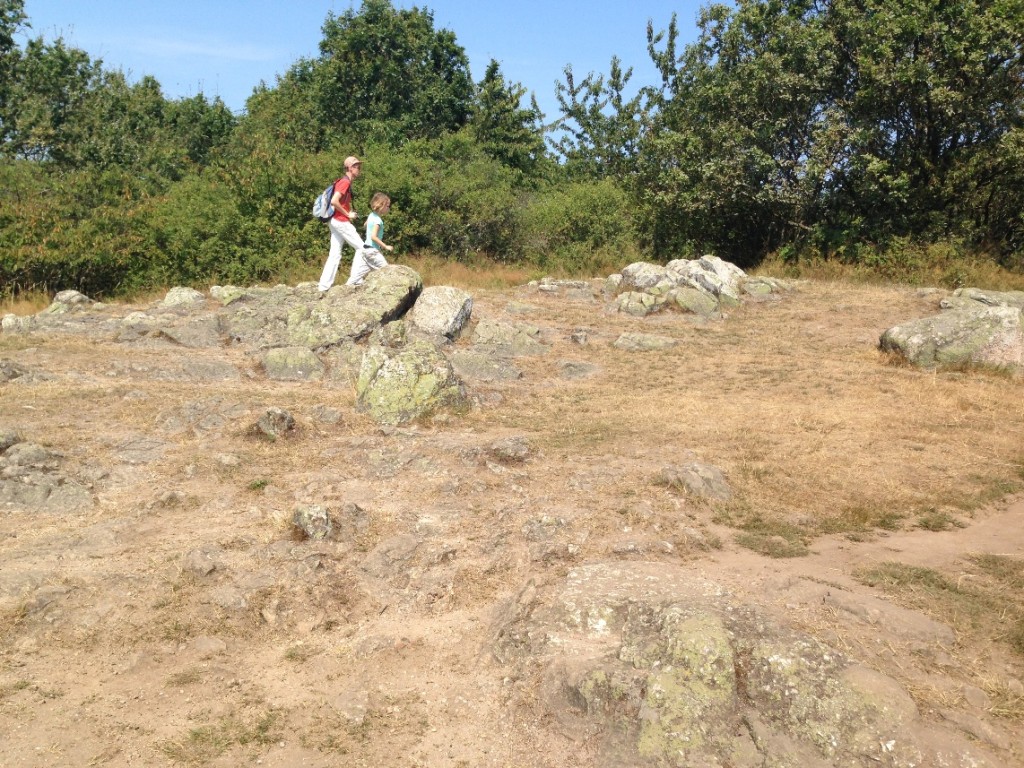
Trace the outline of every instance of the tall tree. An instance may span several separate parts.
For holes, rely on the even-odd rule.
[[[656,100],[657,117],[644,141],[639,188],[658,248],[668,254],[685,247],[695,250],[714,249],[737,263],[748,264],[805,228],[819,215],[823,185],[833,171],[846,142],[843,118],[835,109],[835,85],[840,81],[834,43],[816,0],[739,0],[735,9],[722,5],[706,6],[700,14],[698,39],[677,58],[675,17],[665,37],[648,26],[649,50],[661,73],[662,86]]]
[[[554,128],[561,133],[553,143],[554,148],[572,174],[585,177],[598,178],[618,176],[632,170],[646,114],[645,107],[646,91],[642,90],[630,99],[625,96],[625,90],[632,76],[632,67],[623,71],[619,57],[612,57],[608,76],[589,74],[577,84],[571,64],[564,69],[565,82],[556,82],[556,95],[562,115]]]
[[[14,36],[20,27],[26,23],[27,18],[24,12],[24,0],[0,0],[0,146],[4,143],[11,127],[11,118],[8,112],[10,101],[14,69],[19,53],[14,40]]]
[[[489,63],[485,75],[478,85],[471,120],[473,134],[485,153],[510,168],[526,173],[533,171],[544,155],[543,116],[535,100],[532,96],[529,108],[522,108],[522,100],[527,90],[519,83],[506,84],[497,61],[492,59]]]
[[[335,132],[368,140],[401,141],[411,138],[434,137],[459,128],[467,123],[472,105],[473,87],[466,54],[450,30],[435,30],[431,11],[424,9],[395,9],[389,0],[364,0],[359,11],[349,10],[339,16],[329,14],[324,25],[319,58],[313,70],[321,122]]]
[[[1007,240],[1005,214],[1021,196],[1012,134],[1020,130],[1024,100],[1024,2],[1010,0],[737,0],[735,6],[711,5],[701,12],[698,39],[676,57],[674,17],[667,39],[649,29],[650,51],[663,77],[656,118],[645,140],[640,187],[648,222],[662,250],[712,248],[740,263],[752,263],[767,251],[808,237],[827,248],[906,235],[928,238],[955,236]]]

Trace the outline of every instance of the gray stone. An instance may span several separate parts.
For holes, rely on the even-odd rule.
[[[288,345],[317,348],[335,345],[347,340],[366,339],[377,327],[402,317],[416,301],[422,289],[422,282],[418,274],[411,269],[401,265],[389,265],[381,269],[372,271],[361,286],[335,286],[319,303],[302,302],[292,308],[287,317],[287,331]]]
[[[667,267],[645,262],[637,262],[629,265],[621,271],[621,281],[618,287],[618,292],[630,291],[645,292],[664,281],[667,275]]]
[[[704,317],[710,317],[716,314],[719,308],[719,302],[715,297],[703,291],[688,287],[682,287],[674,290],[670,297],[677,307],[684,311]]]
[[[424,288],[407,317],[413,326],[427,333],[443,336],[451,340],[458,338],[471,316],[473,305],[472,297],[467,292],[453,287],[437,286]]]
[[[318,357],[307,347],[286,347],[268,350],[263,357],[262,364],[268,379],[279,381],[302,381],[319,380],[324,377],[325,367]]]
[[[163,326],[159,330],[163,336],[180,345],[189,348],[206,348],[219,347],[222,343],[218,321],[216,317],[201,317],[180,325]]]
[[[533,449],[527,439],[521,436],[515,436],[496,441],[489,446],[487,451],[490,456],[497,461],[504,464],[519,464],[524,462],[533,455]]]
[[[978,306],[974,308],[951,309],[936,316],[909,322],[886,330],[880,338],[880,348],[898,355],[915,365],[923,367],[976,365],[1024,371],[1024,313],[1015,307],[1003,306]]]
[[[295,420],[289,412],[281,408],[271,407],[260,417],[254,426],[256,432],[272,440],[286,436],[295,429]]]
[[[356,387],[357,408],[381,424],[403,424],[442,410],[463,410],[468,403],[464,386],[448,361],[434,345],[422,340],[413,340],[404,347],[396,350],[372,345],[364,354]]]
[[[611,306],[617,311],[637,317],[643,317],[661,310],[666,305],[666,297],[645,292],[633,291],[628,291],[619,294]]]
[[[654,351],[667,349],[677,346],[679,342],[675,339],[658,335],[633,332],[628,332],[621,335],[613,344],[615,348],[627,351]]]
[[[485,318],[477,324],[472,338],[473,344],[495,356],[506,357],[545,355],[549,348],[538,340],[540,329],[526,325],[514,325]]]
[[[951,297],[947,297],[940,302],[942,309],[961,308],[980,305],[994,307],[1000,306],[1005,307],[1014,307],[1024,311],[1024,291],[1011,291],[1007,292],[987,291],[975,288],[962,288],[954,291]]]
[[[298,507],[294,512],[292,523],[307,538],[321,540],[328,538],[332,530],[331,518],[327,509],[318,505]]]
[[[667,467],[662,469],[659,478],[661,483],[670,487],[678,489],[695,496],[721,501],[727,501],[732,498],[732,492],[721,470],[714,466],[696,462],[678,467]]]
[[[168,308],[189,307],[199,305],[205,302],[205,295],[194,289],[187,287],[177,286],[170,289],[160,303],[159,307]]]
[[[451,362],[456,374],[463,378],[481,381],[510,381],[522,378],[523,372],[505,358],[492,355],[482,351],[464,350],[456,350],[451,355]]]

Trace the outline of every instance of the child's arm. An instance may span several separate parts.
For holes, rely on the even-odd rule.
[[[391,252],[393,251],[393,247],[386,244],[377,236],[380,230],[380,226],[375,221],[371,226],[370,237],[371,241],[381,250]]]

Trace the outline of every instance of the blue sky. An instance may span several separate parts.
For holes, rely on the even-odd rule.
[[[220,96],[232,110],[241,111],[253,88],[263,81],[270,85],[299,58],[317,56],[322,24],[329,10],[339,14],[362,3],[358,0],[128,0],[24,0],[32,37],[62,38],[103,62],[107,69],[122,69],[133,83],[149,73],[159,81],[168,99],[204,93],[209,97]],[[694,38],[698,11],[706,3],[695,0],[645,0],[636,11],[627,2],[604,0],[522,0],[516,3],[493,3],[486,0],[438,0],[423,2],[393,1],[396,7],[427,7],[433,12],[435,29],[450,28],[469,57],[473,79],[479,82],[491,57],[498,60],[507,80],[519,82],[534,93],[549,119],[556,114],[555,81],[562,80],[565,64],[571,64],[578,78],[592,71],[606,74],[613,54],[634,69],[631,88],[658,83],[646,49],[646,23],[652,18],[656,30],[665,29],[675,11],[682,43]]]

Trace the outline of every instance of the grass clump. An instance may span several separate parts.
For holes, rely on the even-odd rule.
[[[186,736],[177,740],[168,740],[157,745],[158,750],[175,762],[184,765],[204,765],[216,759],[235,746],[258,746],[271,744],[280,738],[276,728],[278,714],[274,712],[265,712],[248,721],[231,716],[223,718],[216,723],[191,729]]]
[[[805,531],[797,526],[781,521],[767,520],[759,517],[755,517],[740,524],[741,531],[735,538],[736,543],[751,550],[772,558],[786,558],[806,556],[809,552]]]
[[[918,518],[916,523],[917,527],[934,532],[946,531],[955,528],[963,528],[967,525],[946,511],[942,510],[930,510],[921,514]]]

